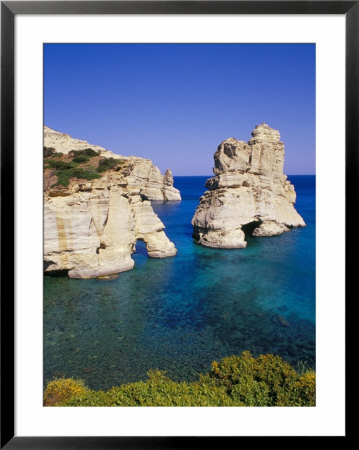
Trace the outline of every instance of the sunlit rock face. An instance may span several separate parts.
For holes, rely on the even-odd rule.
[[[174,245],[167,237],[164,231],[164,225],[152,209],[150,200],[177,201],[181,199],[179,191],[173,187],[173,178],[170,169],[163,175],[150,160],[136,157],[125,157],[114,154],[100,147],[92,145],[85,141],[80,141],[45,127],[44,146],[66,155],[72,150],[93,149],[103,156],[121,159],[120,169],[105,171],[101,177],[90,181],[72,178],[67,187],[54,184],[54,172],[49,169],[44,170],[44,272],[67,271],[71,278],[91,278],[108,275],[132,269],[135,263],[130,255],[134,252],[137,240],[144,240],[149,256],[159,258],[174,256],[177,251]]]
[[[201,198],[192,220],[194,241],[204,246],[218,248],[244,248],[247,244],[244,235],[249,233],[255,236],[271,236],[278,235],[295,227],[304,227],[305,223],[294,207],[296,196],[294,188],[283,173],[284,159],[284,144],[280,140],[280,133],[264,123],[255,127],[252,133],[252,137],[248,142],[240,141],[234,138],[229,138],[221,143],[214,155],[214,177],[207,180],[205,185],[208,189]]]

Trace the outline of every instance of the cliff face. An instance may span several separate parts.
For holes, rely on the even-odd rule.
[[[132,269],[134,265],[131,255],[135,250],[136,240],[145,241],[149,257],[161,258],[175,255],[177,251],[174,245],[163,231],[165,227],[152,208],[150,200],[180,200],[180,192],[173,187],[172,173],[168,170],[164,176],[150,160],[134,157],[125,157],[114,154],[100,147],[91,145],[45,127],[44,140],[45,154],[44,179],[44,266],[46,272],[66,270],[69,276],[75,278],[90,278],[112,274]],[[108,161],[109,170],[98,171],[105,157]],[[90,158],[82,153],[90,149]]]
[[[97,152],[103,158],[112,158],[126,163],[126,178],[129,189],[140,187],[140,191],[141,195],[149,200],[162,201],[181,201],[180,191],[173,187],[173,179],[171,170],[169,168],[163,176],[159,169],[153,164],[151,160],[133,156],[124,156],[116,154],[99,146],[90,144],[86,141],[72,138],[70,135],[53,130],[45,125],[44,130],[44,147],[67,155],[73,151],[81,151],[90,148]]]
[[[278,235],[294,227],[304,227],[305,223],[294,207],[296,196],[293,185],[289,182],[283,173],[284,157],[284,145],[280,140],[279,132],[262,123],[256,127],[248,143],[232,138],[227,139],[220,144],[214,155],[214,177],[207,180],[206,185],[208,189],[201,198],[192,221],[194,229],[193,236],[196,242],[207,247],[222,248],[246,248],[245,233],[250,233],[255,236],[269,236]]]

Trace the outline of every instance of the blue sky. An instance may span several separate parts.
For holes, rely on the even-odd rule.
[[[175,175],[212,175],[213,155],[220,142],[230,137],[247,141],[255,125],[264,122],[279,130],[286,148],[285,174],[315,174],[315,44],[44,44],[44,119],[47,126],[109,149],[116,153],[149,158],[163,171],[170,167]]]

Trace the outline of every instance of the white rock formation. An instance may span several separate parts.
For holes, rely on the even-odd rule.
[[[149,256],[159,258],[174,256],[177,251],[173,243],[169,240],[164,232],[164,225],[152,209],[150,199],[161,200],[180,200],[179,191],[172,186],[173,180],[170,170],[163,176],[150,160],[132,157],[126,158],[111,154],[124,161],[120,170],[107,170],[102,177],[91,181],[71,179],[68,187],[60,186],[53,186],[54,176],[51,169],[45,169],[44,198],[44,267],[46,272],[66,270],[71,278],[92,278],[116,273],[132,269],[134,265],[131,255],[135,250],[136,241],[141,239],[145,242]],[[70,136],[45,129],[45,146],[55,148],[57,152],[67,153],[73,149],[78,150],[89,148],[99,151],[100,147],[93,146],[83,141],[74,142]]]
[[[263,123],[255,128],[248,143],[232,138],[227,139],[220,144],[214,155],[214,177],[207,180],[205,185],[208,189],[201,198],[192,221],[194,229],[193,236],[195,241],[204,246],[218,248],[246,248],[245,233],[250,233],[256,236],[269,236],[278,235],[294,227],[304,227],[305,223],[294,207],[296,196],[293,185],[289,182],[283,173],[284,157],[284,145],[280,140],[280,133]]]

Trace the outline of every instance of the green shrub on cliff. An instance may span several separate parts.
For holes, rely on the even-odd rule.
[[[99,161],[98,168],[97,167],[98,172],[102,172],[107,170],[112,169],[118,165],[119,163],[120,162],[116,159],[111,157],[107,158],[104,158]]]
[[[314,371],[309,371],[301,376],[286,362],[278,356],[270,355],[261,355],[256,359],[248,352],[243,352],[241,356],[232,356],[224,359],[219,362],[213,362],[210,373],[199,377],[199,382],[175,382],[166,377],[164,372],[157,370],[148,371],[148,380],[114,387],[106,391],[95,391],[87,388],[82,384],[74,394],[73,387],[75,380],[69,379],[56,380],[48,384],[45,391],[44,402],[45,406],[315,406],[315,375]],[[55,382],[59,384],[59,393],[57,393]],[[65,389],[68,382],[70,389]]]
[[[85,148],[87,149],[79,150],[72,150],[69,152],[69,156],[72,157],[83,156],[87,156],[91,158],[99,155],[99,153],[91,148]]]
[[[53,186],[60,185],[68,187],[70,178],[73,178],[90,180],[98,178],[102,176],[92,170],[88,170],[80,168],[75,166],[68,169],[58,171],[56,174],[58,178],[57,183]]]
[[[53,148],[50,148],[44,147],[44,157],[45,159],[51,157],[51,158],[56,157],[54,158],[59,158],[63,156],[63,153],[61,152],[55,152],[57,151]]]
[[[90,159],[86,156],[75,157],[72,161],[54,160],[51,159],[46,161],[45,168],[48,168],[56,170],[57,182],[53,186],[61,185],[67,187],[69,183],[70,178],[74,178],[90,180],[102,177],[97,173],[96,173],[94,168],[82,168],[78,166],[78,163],[87,161]]]
[[[102,177],[101,173],[108,170],[116,168],[118,166],[120,168],[124,161],[110,157],[111,158],[102,158],[99,160],[97,168],[90,165],[79,167],[80,164],[89,162],[92,157],[99,156],[99,153],[90,148],[79,150],[71,150],[68,154],[72,159],[70,160],[66,157],[62,159],[63,153],[55,153],[55,149],[44,147],[45,160],[44,169],[53,169],[57,171],[50,175],[57,175],[57,182],[52,185],[52,187],[61,185],[65,187],[68,187],[71,178],[83,179],[90,180]]]
[[[48,157],[54,154],[55,154],[56,150],[55,148],[49,147],[45,147],[44,145],[43,150],[43,152],[44,158]]]
[[[80,155],[78,156],[77,156],[73,158],[73,162],[80,163],[88,162],[90,159],[90,157],[85,155]]]
[[[76,167],[76,164],[70,161],[70,162],[65,161],[61,160],[48,160],[50,161],[46,161],[45,168],[49,168],[57,170],[68,170],[73,168]]]

